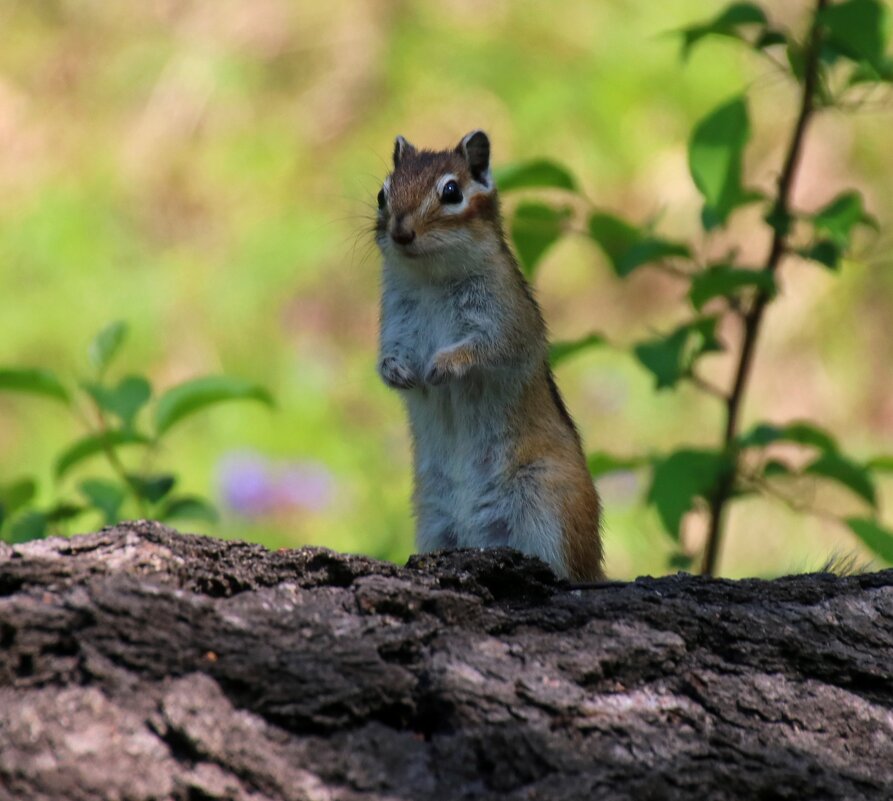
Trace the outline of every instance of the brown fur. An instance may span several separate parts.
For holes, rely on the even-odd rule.
[[[478,221],[491,226],[496,225],[500,226],[500,235],[501,229],[498,203],[494,195],[477,195],[471,199],[469,206],[462,214],[440,219],[440,224],[446,227],[468,225],[474,221]]]
[[[474,351],[470,348],[464,347],[448,352],[444,352],[435,358],[435,365],[442,371],[446,373],[461,374],[465,372],[468,368],[474,365],[476,361]]]
[[[547,381],[548,369],[545,365],[540,375],[532,382],[519,411],[517,467],[537,463],[543,466],[549,495],[547,501],[561,518],[564,554],[571,578],[575,580],[597,580],[603,578],[601,538],[599,529],[600,503],[588,470],[576,429],[567,420],[553,398]]]
[[[480,236],[492,233],[492,226],[500,224],[498,202],[495,195],[478,195],[471,200],[467,209],[461,214],[446,216],[441,214],[438,204],[428,204],[432,186],[445,172],[455,174],[462,184],[471,180],[471,174],[463,157],[454,151],[418,151],[412,149],[404,152],[393,171],[387,209],[378,217],[377,229],[380,234],[409,220],[412,228],[420,234],[432,229],[469,228],[473,235],[476,227]],[[419,212],[425,205],[429,206],[428,213],[423,215]]]

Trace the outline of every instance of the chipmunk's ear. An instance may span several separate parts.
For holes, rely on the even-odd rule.
[[[491,182],[489,165],[490,161],[490,140],[483,130],[475,130],[464,136],[456,149],[466,160],[472,175],[476,181],[488,186]]]
[[[394,167],[396,168],[405,156],[416,152],[416,148],[411,144],[402,136],[396,136],[393,154]]]

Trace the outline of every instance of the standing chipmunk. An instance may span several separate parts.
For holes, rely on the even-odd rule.
[[[512,547],[547,561],[558,574],[578,581],[603,578],[599,501],[584,458],[580,438],[556,386],[548,360],[548,341],[540,309],[504,238],[497,195],[490,169],[490,140],[482,130],[468,133],[454,150],[436,152],[418,149],[397,136],[393,157],[394,168],[378,194],[376,240],[383,256],[379,371],[386,384],[400,391],[408,410],[413,442],[417,547],[422,551],[464,547]]]

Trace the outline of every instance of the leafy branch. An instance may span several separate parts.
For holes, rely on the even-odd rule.
[[[817,0],[816,7],[810,30],[803,70],[803,80],[800,108],[779,178],[777,195],[768,219],[774,231],[763,272],[773,277],[784,255],[792,217],[790,206],[792,189],[797,168],[801,158],[806,128],[815,109],[815,95],[819,74],[819,63],[823,34],[821,14],[827,5],[827,0]],[[743,339],[732,389],[728,397],[726,408],[726,419],[723,441],[726,450],[733,455],[741,405],[752,366],[754,351],[765,310],[772,296],[765,288],[760,288],[749,311],[745,314]],[[702,573],[710,576],[715,572],[723,529],[725,511],[734,486],[734,473],[727,473],[717,485],[710,500],[710,521],[701,569]]]
[[[154,393],[147,377],[129,374],[113,384],[106,374],[125,340],[128,327],[119,321],[104,328],[89,345],[90,374],[72,391],[53,372],[43,369],[10,367],[0,368],[0,391],[21,393],[54,401],[66,407],[86,432],[58,454],[53,468],[55,500],[47,505],[38,504],[38,483],[32,478],[22,478],[0,485],[0,538],[16,542],[43,536],[67,522],[90,512],[98,513],[103,523],[111,525],[122,520],[131,509],[141,517],[164,521],[188,519],[216,520],[216,512],[209,502],[200,496],[175,494],[176,475],[153,470],[153,462],[167,433],[182,420],[215,404],[235,400],[253,400],[272,406],[272,399],[265,388],[228,376],[210,376],[191,380],[169,389],[155,400],[151,427],[142,419]],[[71,496],[67,487],[68,476],[99,455],[103,457],[115,479],[92,476],[82,478],[77,485],[77,496]],[[145,459],[139,469],[128,467],[122,449],[141,448]]]
[[[694,510],[708,515],[708,536],[699,563],[704,574],[716,572],[729,504],[753,492],[779,498],[773,483],[797,475],[841,484],[871,509],[870,516],[837,518],[879,558],[893,562],[893,533],[879,522],[875,475],[890,469],[893,458],[883,455],[864,462],[842,454],[832,438],[812,423],[759,423],[741,435],[741,417],[764,316],[778,295],[780,267],[791,254],[834,271],[840,268],[858,226],[878,228],[856,191],[842,191],[817,212],[805,213],[793,208],[792,195],[810,121],[823,108],[847,109],[852,89],[869,97],[872,87],[893,85],[893,58],[887,52],[886,11],[880,0],[815,0],[803,40],[772,24],[765,11],[754,3],[733,3],[709,20],[679,31],[684,58],[710,36],[733,41],[768,59],[799,86],[798,109],[774,192],[769,197],[744,185],[744,153],[752,131],[746,95],[738,95],[720,104],[695,125],[687,147],[691,176],[704,201],[700,223],[705,232],[723,228],[740,208],[762,202],[771,242],[761,266],[740,264],[734,250],[717,262],[699,256],[697,247],[661,235],[652,221],[641,226],[592,205],[579,190],[577,181],[563,166],[543,161],[506,168],[502,191],[543,188],[576,195],[575,205],[525,200],[517,206],[510,229],[524,271],[532,278],[545,254],[560,237],[579,230],[574,209],[585,209],[585,233],[600,246],[615,274],[622,279],[643,268],[667,273],[689,285],[687,302],[695,313],[670,331],[633,344],[631,354],[653,376],[656,391],[672,390],[684,382],[722,403],[725,419],[715,448],[681,447],[668,453],[621,457],[599,452],[589,458],[593,477],[617,470],[648,470],[652,474],[647,498],[676,547],[673,565],[690,565],[695,557],[684,546],[681,535],[683,519]],[[728,391],[706,379],[698,368],[701,359],[729,349],[718,333],[728,316],[742,332],[734,353],[734,376]],[[612,344],[601,332],[553,346],[553,364],[593,347]],[[770,456],[779,441],[812,453],[814,458],[801,472]],[[765,470],[756,480],[744,463],[755,452],[763,455]]]

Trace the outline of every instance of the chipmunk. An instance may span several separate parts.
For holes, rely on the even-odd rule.
[[[508,546],[543,559],[561,576],[579,581],[603,578],[599,499],[588,471],[578,433],[554,381],[548,359],[548,343],[542,313],[504,238],[497,193],[490,167],[490,141],[482,130],[468,133],[454,150],[418,150],[402,137],[396,137],[392,169],[379,192],[375,238],[383,256],[379,372],[387,385],[400,391],[407,407],[413,441],[415,517],[418,550]]]

